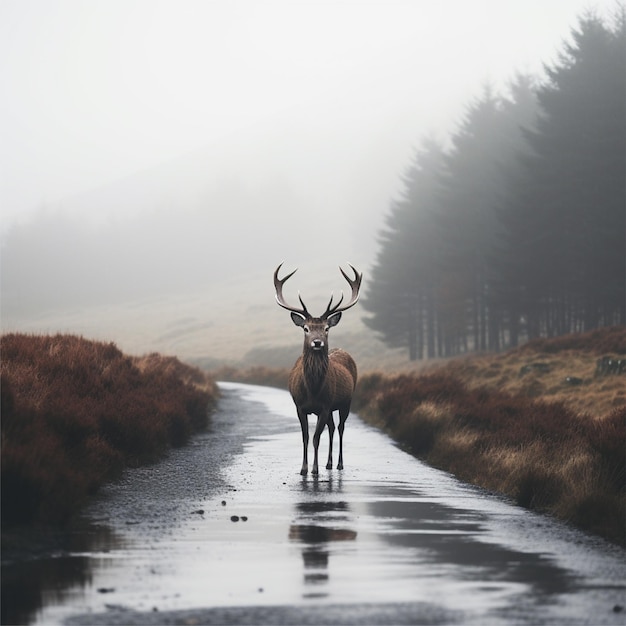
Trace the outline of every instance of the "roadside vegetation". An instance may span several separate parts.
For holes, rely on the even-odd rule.
[[[382,429],[406,449],[429,464],[455,474],[459,479],[511,497],[519,506],[545,512],[619,544],[626,546],[626,372],[606,365],[626,358],[626,327],[616,327],[544,340],[538,339],[502,354],[478,355],[421,366],[421,370],[400,372],[384,371],[361,374],[352,408],[368,422]],[[288,370],[257,367],[230,371],[229,379],[285,387]],[[217,374],[222,380],[229,370],[223,370]]]
[[[255,385],[275,387],[283,389],[287,389],[288,385],[288,377],[290,372],[290,368],[260,366],[242,367],[237,367],[228,365],[224,365],[210,371],[211,378],[221,381],[238,382]],[[294,356],[294,364],[299,353]]]
[[[192,434],[207,428],[210,409],[217,399],[217,387],[208,375],[173,358],[154,354],[137,358],[125,355],[112,343],[97,342],[70,335],[40,336],[8,333],[1,338],[1,378],[2,524],[37,522],[65,523],[102,484],[119,476],[124,468],[153,463],[171,447],[183,446]]]

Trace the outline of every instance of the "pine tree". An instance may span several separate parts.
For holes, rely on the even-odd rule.
[[[474,349],[500,349],[503,339],[505,318],[504,303],[505,292],[500,279],[500,267],[508,253],[500,245],[504,232],[499,216],[508,193],[506,173],[517,169],[520,156],[527,147],[520,127],[534,119],[536,112],[536,103],[532,82],[528,77],[520,76],[510,86],[511,96],[507,99],[497,96],[487,87],[482,98],[471,106],[460,129],[453,139],[453,148],[446,160],[446,170],[442,202],[445,211],[447,248],[446,253],[447,264],[451,271],[457,274],[461,301],[456,303],[460,315],[462,308],[466,315],[463,332],[470,331],[470,346]]]
[[[534,130],[537,121],[538,107],[536,80],[530,76],[518,74],[509,86],[509,94],[501,103],[503,143],[506,147],[499,159],[499,172],[501,188],[495,200],[495,214],[500,228],[490,256],[490,294],[492,306],[497,308],[505,335],[504,345],[518,345],[522,321],[526,315],[525,301],[529,262],[524,254],[525,244],[536,236],[534,227],[525,212],[524,207],[520,210],[519,198],[524,196],[526,182],[524,165],[531,152],[525,133]],[[490,348],[497,348],[492,342]]]
[[[525,299],[525,311],[531,337],[542,334],[553,335],[596,327],[600,324],[624,322],[624,309],[626,277],[624,273],[626,218],[625,176],[626,168],[626,80],[624,70],[624,22],[612,32],[597,18],[586,16],[572,34],[573,42],[566,46],[558,64],[548,69],[548,82],[538,90],[541,112],[535,130],[526,133],[533,155],[526,160],[526,170],[512,186],[511,196],[518,215],[509,217],[509,240],[518,242],[516,254],[517,273],[510,279],[518,280]]]
[[[372,270],[368,293],[363,300],[364,308],[375,315],[365,320],[367,325],[380,333],[387,344],[393,347],[407,347],[411,361],[422,357],[425,351],[429,357],[435,356],[435,346],[434,291],[438,249],[434,216],[437,210],[437,187],[444,151],[434,140],[425,141],[424,148],[417,152],[412,165],[404,176],[405,189],[400,199],[392,203],[390,211],[386,219],[386,228],[380,235],[380,247],[376,262]]]

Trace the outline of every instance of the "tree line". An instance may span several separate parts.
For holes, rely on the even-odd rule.
[[[504,96],[487,86],[480,97],[471,103],[447,147],[432,139],[424,140],[403,177],[404,191],[391,205],[379,237],[379,248],[363,307],[372,314],[365,321],[390,347],[407,347],[410,360],[446,356],[477,350],[499,350],[535,337],[548,337],[626,322],[626,36],[626,12],[624,6],[610,24],[594,15],[583,16],[544,79],[518,74]]]

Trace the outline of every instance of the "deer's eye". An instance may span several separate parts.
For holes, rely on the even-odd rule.
[[[309,327],[306,324],[303,328],[305,333],[309,333],[310,331]]]
[[[328,333],[330,326],[327,325],[325,328],[325,332]]]

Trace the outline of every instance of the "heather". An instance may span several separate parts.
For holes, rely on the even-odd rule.
[[[536,341],[502,355],[480,356],[452,361],[426,372],[390,375],[371,373],[361,377],[355,408],[364,419],[382,428],[408,450],[432,465],[453,473],[460,479],[509,496],[522,506],[552,514],[581,528],[621,544],[626,544],[626,374],[603,375],[598,373],[599,354],[612,353],[614,361],[624,354],[626,328],[611,328],[589,333]]]
[[[124,355],[114,344],[87,340],[72,335],[39,336],[8,334],[1,337],[2,447],[2,524],[38,521],[53,523],[65,523],[102,484],[119,476],[124,468],[155,462],[171,447],[184,445],[192,435],[207,427],[210,407],[215,401],[218,389],[207,375],[173,358],[154,354],[139,358]]]
[[[211,370],[210,374],[215,380],[219,380],[280,388],[285,389],[287,388],[290,369],[259,366],[255,366],[240,368],[227,365]]]

